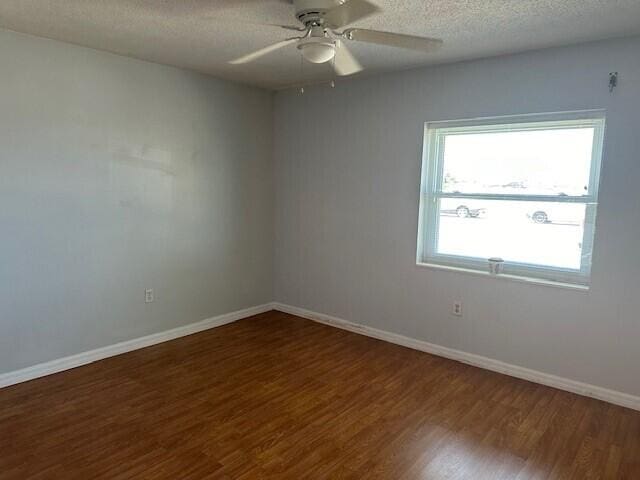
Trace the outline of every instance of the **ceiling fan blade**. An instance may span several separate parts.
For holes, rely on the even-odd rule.
[[[345,76],[354,74],[363,70],[363,68],[356,58],[351,53],[343,42],[338,41],[336,52],[333,63],[333,66],[337,74],[341,76]]]
[[[288,30],[303,32],[307,30],[306,27],[300,26],[285,25],[267,24],[263,24],[261,25],[276,27]]]
[[[290,38],[285,40],[281,41],[256,51],[230,61],[229,63],[235,65],[248,63],[257,59],[267,54],[277,50],[285,47],[298,41],[300,38]]]
[[[430,52],[434,51],[442,45],[442,40],[416,36],[386,32],[356,28],[352,28],[344,31],[343,35],[346,39],[363,42],[408,49]]]
[[[346,2],[328,11],[324,16],[325,23],[334,29],[343,27],[381,11],[376,5],[365,0],[347,0]]]
[[[300,32],[304,32],[308,29],[301,25],[296,26],[294,25],[286,25],[271,23],[254,22],[243,20],[234,19],[228,18],[222,19],[216,18],[214,19],[207,19],[207,21],[229,24],[230,23],[235,23],[241,25],[249,25],[257,27],[273,27],[288,30],[296,31]]]

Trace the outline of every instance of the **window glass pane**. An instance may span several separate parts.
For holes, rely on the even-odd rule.
[[[442,255],[451,255],[484,259],[492,257],[500,257],[506,261],[575,270],[580,270],[582,259],[585,255],[585,264],[590,264],[590,252],[583,250],[583,242],[586,208],[585,204],[521,201],[475,200],[464,198],[446,198],[439,201],[439,211],[436,253]]]
[[[559,195],[580,196],[588,194],[594,132],[594,128],[578,128],[482,133],[447,134],[444,139],[442,191],[450,193],[520,194],[525,195]]]

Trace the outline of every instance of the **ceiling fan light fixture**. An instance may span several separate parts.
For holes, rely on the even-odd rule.
[[[336,53],[336,47],[334,42],[324,38],[311,38],[306,41],[301,42],[298,46],[298,48],[301,52],[304,58],[309,62],[318,64],[325,63],[333,59]]]

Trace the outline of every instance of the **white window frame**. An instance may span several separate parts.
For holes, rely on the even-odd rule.
[[[605,130],[605,112],[600,110],[499,117],[466,120],[425,123],[418,237],[417,265],[424,265],[489,273],[487,259],[437,253],[440,215],[438,209],[439,200],[449,198],[484,200],[505,200],[539,202],[576,203],[586,205],[583,242],[583,252],[589,252],[582,257],[580,270],[504,261],[503,276],[520,279],[539,280],[579,286],[588,286],[590,281],[595,223]],[[594,128],[594,134],[588,194],[580,196],[463,193],[448,193],[442,191],[444,161],[442,149],[446,135],[502,132],[578,128]]]

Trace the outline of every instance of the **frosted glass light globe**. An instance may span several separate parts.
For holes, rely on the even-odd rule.
[[[334,44],[327,42],[311,42],[300,45],[300,49],[304,58],[310,62],[318,64],[327,62],[333,59],[336,53]]]

